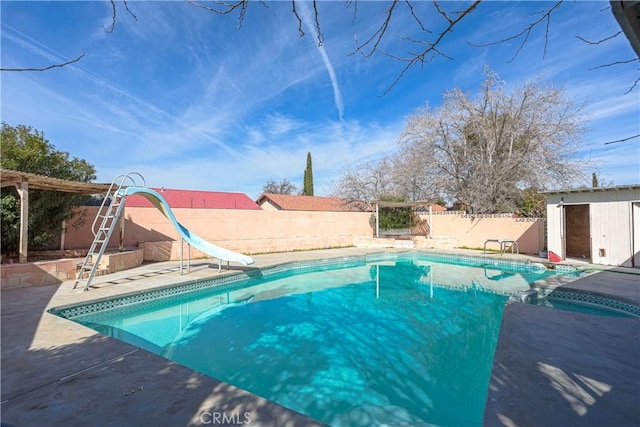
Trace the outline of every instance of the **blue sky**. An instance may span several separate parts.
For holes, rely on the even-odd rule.
[[[301,188],[308,150],[312,153],[316,195],[327,195],[346,168],[394,153],[407,118],[426,104],[437,109],[444,92],[455,87],[475,92],[484,78],[483,68],[490,65],[511,87],[537,77],[564,88],[576,104],[587,103],[584,112],[588,130],[580,156],[592,163],[602,182],[618,185],[640,183],[640,139],[604,146],[605,142],[640,134],[640,87],[625,95],[639,75],[638,62],[589,70],[594,67],[636,57],[623,35],[599,45],[588,45],[574,36],[597,41],[620,30],[605,1],[564,3],[551,18],[547,52],[543,59],[544,27],[535,29],[515,60],[508,62],[518,48],[519,40],[485,48],[473,48],[466,42],[487,43],[516,34],[533,21],[532,13],[552,3],[485,1],[446,38],[440,49],[454,59],[438,57],[423,67],[413,68],[385,95],[404,64],[379,54],[368,58],[353,53],[356,35],[360,41],[376,32],[386,2],[357,2],[357,20],[343,2],[319,2],[319,13],[325,40],[321,48],[315,42],[311,3],[298,5],[305,36],[300,38],[290,2],[267,2],[268,8],[251,3],[240,29],[237,14],[219,16],[184,2],[128,2],[137,20],[127,14],[121,2],[117,4],[117,21],[113,33],[106,32],[112,15],[110,3],[85,1],[19,2],[1,1],[2,68],[40,67],[73,59],[84,51],[87,56],[73,65],[44,72],[3,72],[1,76],[1,119],[11,125],[25,124],[41,130],[55,147],[96,165],[98,182],[109,182],[117,175],[131,171],[142,173],[148,186],[159,187],[243,192],[256,199],[267,180],[288,179]],[[400,15],[389,30],[384,49],[393,52],[407,52],[400,36],[406,33],[409,21]],[[426,27],[442,28],[443,21],[430,10],[430,2],[415,3]],[[442,3],[450,9],[459,9],[467,3]]]

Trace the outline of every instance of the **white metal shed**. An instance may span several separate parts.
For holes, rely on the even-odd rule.
[[[640,267],[640,184],[632,185],[549,191],[545,192],[547,207],[547,246],[549,251],[559,255],[562,259],[571,258],[582,259],[595,264],[634,267]]]

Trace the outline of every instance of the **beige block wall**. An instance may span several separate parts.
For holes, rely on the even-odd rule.
[[[178,221],[192,232],[213,243],[227,249],[247,254],[352,246],[354,236],[373,234],[369,222],[370,213],[358,212],[325,212],[196,209],[177,208],[173,210]],[[138,242],[145,242],[145,259],[154,260],[179,259],[180,238],[168,219],[163,216],[161,212],[154,208],[126,208],[124,215],[124,247],[138,246]],[[77,230],[68,229],[65,238],[65,249],[88,248],[92,242],[91,223],[97,212],[97,208],[91,207],[88,212],[89,223]],[[107,247],[116,249],[119,245],[119,229],[115,230]],[[192,249],[191,256],[196,259],[204,254]]]
[[[216,245],[245,254],[252,254],[350,246],[360,237],[372,237],[373,231],[369,225],[370,212],[324,212],[245,210],[197,209],[174,209],[175,217],[192,232]],[[455,241],[456,247],[482,248],[486,239],[513,239],[517,241],[521,253],[536,254],[544,248],[544,221],[525,218],[514,218],[508,215],[473,216],[456,213],[434,213],[431,218],[433,237]],[[144,260],[158,260],[179,259],[180,243],[179,236],[169,221],[156,208],[127,208],[125,212],[124,246],[134,247],[144,241]],[[65,249],[87,249],[94,239],[89,227],[98,209],[93,207],[88,211],[89,224],[77,230],[69,228],[65,237]],[[119,234],[117,229],[110,241],[109,248],[117,248],[119,244]],[[192,248],[190,256],[194,259],[204,257],[202,253]],[[423,220],[428,221],[428,214],[423,214]],[[497,249],[498,245],[492,244],[489,248]]]
[[[57,259],[59,260],[41,261],[28,263],[0,264],[0,279],[1,289],[10,289],[38,285],[58,284],[64,281],[76,279],[79,268],[82,261],[78,259]],[[102,257],[98,271],[98,275],[112,273],[137,267],[143,263],[143,250],[135,250],[137,251],[117,252],[106,254]],[[50,251],[48,255],[54,255],[57,251]],[[83,277],[88,277],[87,271]]]
[[[545,248],[544,235],[545,223],[543,219],[527,218],[515,218],[508,214],[500,215],[474,215],[444,213],[432,215],[432,237],[437,238],[456,238],[458,247],[483,248],[486,239],[509,239],[517,241],[520,253],[531,254],[537,254]],[[486,248],[498,249],[499,245],[495,243],[489,243]],[[420,216],[428,222],[428,214]]]
[[[57,283],[62,283],[63,281],[75,279],[76,266],[77,260],[69,259],[71,260],[45,261],[31,263],[17,264],[3,264],[0,267],[0,281],[2,289],[10,289],[36,285],[43,285]]]

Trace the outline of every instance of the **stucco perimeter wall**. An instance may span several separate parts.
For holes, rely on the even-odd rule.
[[[195,234],[219,246],[235,251],[247,254],[352,246],[355,236],[362,235],[370,236],[372,232],[369,222],[370,213],[358,212],[324,212],[194,209],[178,208],[173,210],[178,221]],[[144,260],[158,260],[179,259],[180,238],[170,222],[156,208],[129,207],[125,209],[124,234],[124,247],[133,247],[144,241]],[[65,249],[88,248],[91,244],[93,237],[88,224],[79,230],[68,229],[65,238]],[[111,249],[119,246],[119,230],[116,229],[109,243]],[[98,208],[88,208],[88,217],[92,223]],[[191,248],[191,258],[204,257],[202,253]]]
[[[352,246],[355,238],[373,236],[369,223],[370,213],[360,212],[331,212],[193,209],[173,209],[177,219],[192,232],[219,246],[242,253],[251,254],[337,247]],[[458,212],[433,212],[431,218],[433,237],[456,242],[452,245],[458,247],[482,248],[486,239],[513,239],[517,241],[521,253],[537,254],[544,249],[544,221],[539,219],[515,218],[510,214],[490,215],[469,215]],[[144,260],[158,260],[179,259],[180,242],[179,237],[168,220],[156,208],[126,207],[124,226],[124,247],[134,247],[144,241]],[[65,249],[87,249],[91,244],[93,237],[89,227],[97,211],[97,207],[89,207],[87,212],[89,224],[77,230],[69,228],[65,236]],[[119,230],[115,230],[108,248],[117,248],[119,244]],[[205,256],[192,248],[191,257],[197,258]],[[498,249],[497,244],[489,244],[487,248]],[[422,219],[429,221],[429,214],[423,214]]]
[[[484,214],[474,215],[455,212],[433,212],[431,218],[431,230],[433,238],[452,238],[457,240],[456,247],[483,248],[486,239],[511,239],[517,241],[520,253],[531,254],[537,254],[545,248],[545,223],[543,219],[531,218],[517,218],[510,214]],[[499,249],[499,245],[495,243],[488,243],[486,249]],[[422,220],[429,221],[429,214],[420,214]]]

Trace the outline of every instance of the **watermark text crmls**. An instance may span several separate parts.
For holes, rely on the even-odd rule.
[[[202,424],[209,425],[246,425],[251,423],[251,417],[249,412],[239,413],[229,413],[222,411],[205,411],[200,414],[200,420]]]

